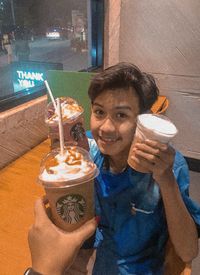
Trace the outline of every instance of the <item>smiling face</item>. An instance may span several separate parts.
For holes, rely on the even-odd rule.
[[[70,202],[68,202],[67,207],[68,210],[70,211],[74,211],[75,207],[75,204]]]
[[[92,104],[91,123],[91,129],[93,136],[96,141],[99,148],[102,153],[109,156],[113,160],[117,161],[121,161],[128,158],[128,154],[133,138],[135,132],[137,115],[139,114],[139,100],[137,94],[131,88],[127,90],[122,89],[110,90],[106,90],[96,97]]]

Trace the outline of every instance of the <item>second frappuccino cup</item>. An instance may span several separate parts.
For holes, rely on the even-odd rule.
[[[62,229],[69,232],[78,228],[87,221],[94,217],[94,179],[98,174],[98,169],[91,159],[87,151],[77,146],[66,146],[63,155],[60,154],[59,150],[53,150],[42,160],[40,172],[38,180],[40,184],[42,184],[45,190],[49,203],[51,209],[53,222]]]
[[[134,160],[132,157],[133,155],[134,157],[134,153],[133,149],[136,143],[141,142],[147,139],[152,140],[158,141],[165,144],[169,143],[172,139],[176,135],[178,131],[176,127],[167,117],[163,115],[147,114],[142,114],[138,116],[137,120],[137,124],[135,133],[133,143],[132,143],[128,158],[128,164],[134,169],[140,172],[144,173],[148,172],[143,169],[139,169]]]
[[[83,118],[84,109],[77,102],[77,101],[72,98],[68,97],[62,97],[60,98],[62,117],[62,121],[64,140],[65,144],[77,145],[89,151],[89,147],[85,131],[84,124],[84,116]],[[46,115],[45,121],[48,126],[49,137],[51,142],[51,149],[58,148],[60,144],[59,139],[60,139],[59,135],[58,122],[58,116],[55,110],[54,105],[51,101],[47,106]]]

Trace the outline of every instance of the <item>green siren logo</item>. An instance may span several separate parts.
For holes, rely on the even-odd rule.
[[[78,123],[74,125],[71,129],[70,134],[73,139],[77,142],[80,140],[83,140],[85,137],[85,131],[83,127],[82,123],[78,122]]]
[[[56,207],[57,211],[61,218],[66,222],[70,224],[74,224],[78,222],[84,216],[86,207],[86,201],[82,196],[75,194],[72,194],[61,197],[58,201],[57,200]]]

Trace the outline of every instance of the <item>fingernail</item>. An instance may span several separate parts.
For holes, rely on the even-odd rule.
[[[99,224],[101,217],[99,216],[95,216],[96,223]]]

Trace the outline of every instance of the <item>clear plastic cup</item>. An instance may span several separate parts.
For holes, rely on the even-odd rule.
[[[83,116],[84,110],[77,102],[77,101],[72,98],[68,97],[60,97],[61,106],[62,118],[63,125],[64,143],[68,145],[69,144],[75,144],[89,151],[89,146],[84,127],[84,120]],[[51,149],[58,148],[60,144],[59,141],[58,115],[55,113],[55,109],[53,104],[51,101],[47,106],[46,112],[45,121],[48,126],[49,137],[51,141]]]
[[[59,150],[55,149],[45,156],[41,163],[40,171],[38,179],[38,182],[43,185],[48,199],[52,214],[52,220],[57,226],[66,231],[72,231],[78,228],[87,221],[94,217],[94,179],[98,174],[98,169],[90,157],[89,153],[85,150],[77,146],[66,146],[63,157],[61,156]]]
[[[136,143],[141,142],[147,139],[158,141],[165,144],[169,143],[175,136],[178,132],[176,126],[172,123],[170,119],[163,115],[147,114],[143,114],[138,116],[136,129],[133,141],[129,152],[128,161],[129,166],[130,166],[134,169],[140,172],[146,173],[147,172],[146,170],[142,168],[138,168],[132,156],[134,156],[134,152],[133,149]]]

